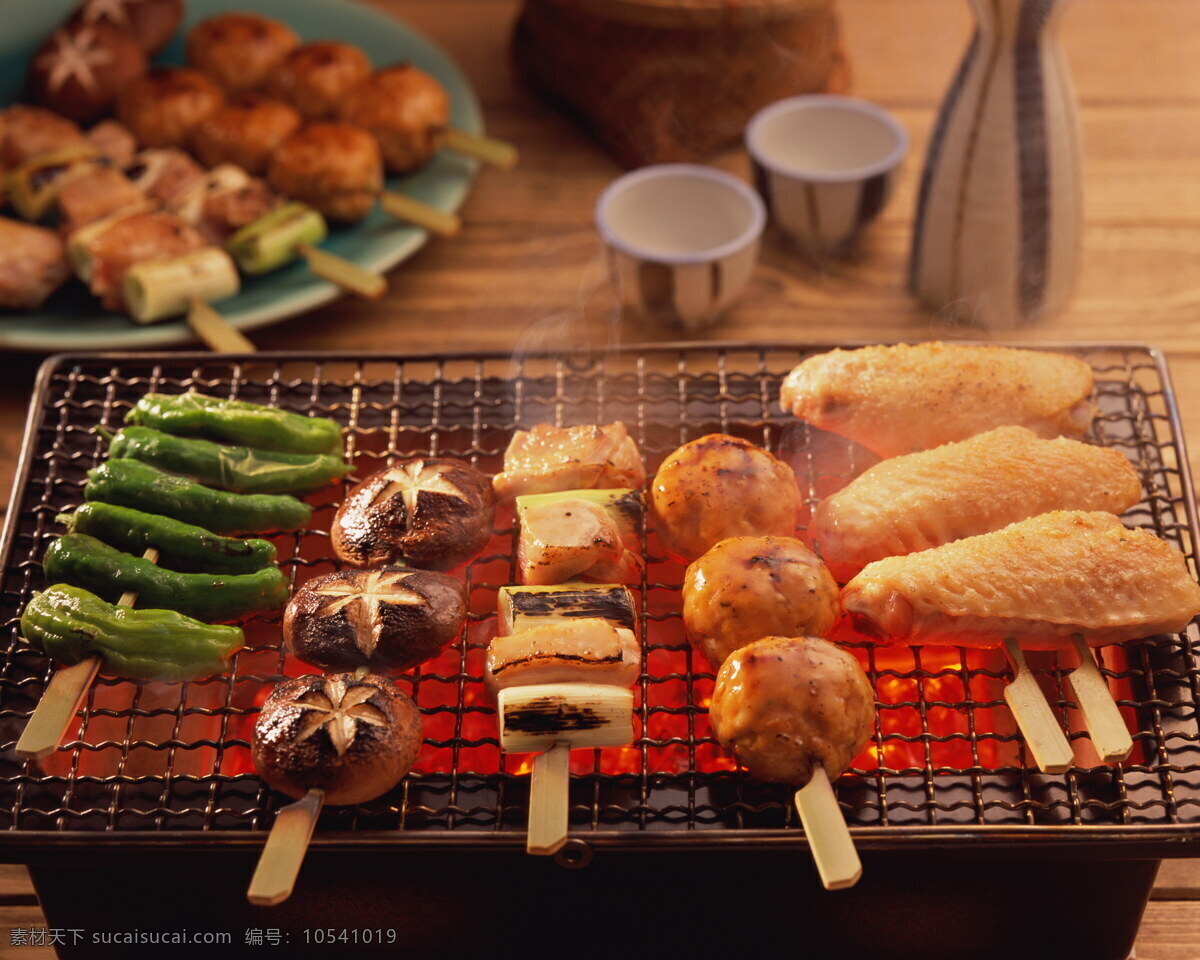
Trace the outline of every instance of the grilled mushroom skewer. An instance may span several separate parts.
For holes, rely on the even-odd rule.
[[[253,731],[252,758],[266,784],[298,800],[279,810],[247,892],[250,903],[273,906],[289,898],[322,806],[326,801],[338,805],[363,803],[390,790],[409,772],[421,745],[421,716],[414,702],[383,676],[372,675],[363,668],[354,673],[289,679],[278,685],[264,704]]]

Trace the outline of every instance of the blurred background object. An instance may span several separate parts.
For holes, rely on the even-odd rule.
[[[909,269],[910,288],[926,305],[942,313],[987,329],[1010,329],[1060,311],[1072,293],[1078,271],[1083,222],[1081,133],[1074,87],[1058,35],[1065,0],[970,0],[976,16],[976,30],[941,107],[929,145],[918,198]]]
[[[696,160],[739,141],[751,115],[770,102],[800,93],[845,91],[850,81],[834,0],[587,0],[526,0],[514,34],[514,52],[521,77],[579,118],[617,160],[629,168],[650,163]]]

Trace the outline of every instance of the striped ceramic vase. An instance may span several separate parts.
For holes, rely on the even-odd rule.
[[[921,181],[909,267],[909,287],[924,302],[942,314],[993,329],[1013,328],[1058,311],[1070,297],[1077,271],[1082,223],[1081,142],[1074,90],[1057,36],[1064,0],[971,0],[977,19],[976,30],[941,109],[932,136]]]

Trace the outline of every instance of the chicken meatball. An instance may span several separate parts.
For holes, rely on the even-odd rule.
[[[723,540],[688,567],[683,588],[683,616],[690,642],[717,669],[731,653],[764,636],[825,636],[838,617],[838,588],[828,569],[802,542],[791,537],[737,537]]]
[[[669,456],[656,473],[651,490],[655,527],[670,554],[691,561],[719,542],[730,537],[759,535],[792,536],[803,502],[791,468],[766,451],[742,439],[722,434],[710,434],[685,444]]]
[[[67,28],[104,24],[119,30],[136,41],[140,48],[149,54],[154,54],[165,46],[179,25],[183,15],[183,0],[84,0],[67,22]]]
[[[383,676],[346,673],[288,679],[278,685],[264,704],[253,731],[251,754],[257,770],[270,787],[297,799],[311,789],[323,789],[327,803],[338,805],[363,803],[388,791],[409,772],[421,746],[421,717],[413,701]]]
[[[193,130],[220,106],[224,99],[222,91],[204,74],[189,69],[162,69],[153,71],[126,87],[117,98],[117,114],[143,147],[160,148],[187,148]]]
[[[289,104],[308,120],[333,119],[346,95],[371,75],[372,66],[366,54],[358,47],[334,41],[319,41],[302,45],[291,52],[267,80],[264,89],[267,94]]]
[[[45,41],[31,59],[27,75],[27,90],[35,102],[73,120],[88,123],[109,112],[120,90],[147,71],[146,52],[130,35],[106,23],[58,29]]]
[[[268,180],[275,189],[286,196],[307,203],[332,221],[357,221],[370,212],[383,185],[383,165],[377,140],[366,131],[346,124],[316,123],[303,128],[280,144],[268,167]]]
[[[809,782],[816,764],[822,766],[831,780],[843,773],[868,742],[873,724],[875,700],[871,684],[855,657],[824,639],[808,637],[790,638],[771,636],[755,641],[730,656],[719,671],[709,711],[715,738],[756,779],[802,787]]]
[[[13,168],[40,154],[56,151],[80,142],[83,138],[83,133],[77,124],[48,110],[39,107],[16,104],[0,113],[0,168]]]
[[[231,12],[205,19],[190,30],[186,40],[186,60],[188,65],[202,71],[229,93],[261,88],[270,75],[299,43],[297,34],[284,23],[252,13]]]
[[[342,120],[365,128],[378,138],[388,171],[407,174],[425,164],[438,149],[449,123],[450,104],[446,92],[433,77],[410,65],[401,64],[377,71],[348,94],[341,103],[339,116]]]
[[[233,96],[200,123],[192,133],[192,147],[204,166],[213,167],[222,163],[231,163],[256,176],[263,175],[279,145],[301,126],[301,117],[291,106],[255,93],[241,93]]]

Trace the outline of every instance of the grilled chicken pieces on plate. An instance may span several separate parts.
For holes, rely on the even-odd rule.
[[[892,557],[870,564],[842,590],[842,605],[860,631],[884,641],[988,647],[1012,638],[1028,649],[1055,649],[1071,643],[1073,635],[1080,634],[1093,646],[1182,630],[1200,610],[1200,587],[1190,576],[1181,553],[1145,530],[1127,529],[1115,515],[1100,512],[1056,511],[1015,523],[999,531],[968,538],[908,556]]]
[[[976,437],[880,462],[818,505],[808,529],[809,538],[839,582],[845,582],[869,563],[887,557],[914,553],[967,537],[999,530],[1011,523],[1052,510],[1092,510],[1119,513],[1138,503],[1142,491],[1135,468],[1121,452],[1063,438],[1047,440],[1022,427],[1000,427]]]
[[[847,437],[885,458],[934,447],[1005,425],[1023,425],[1041,437],[1082,436],[1096,412],[1088,399],[1094,383],[1090,366],[1081,359],[1055,353],[994,346],[972,346],[935,342],[912,345],[877,345],[854,350],[835,350],[808,358],[791,371],[781,389],[783,409],[821,429]]]

